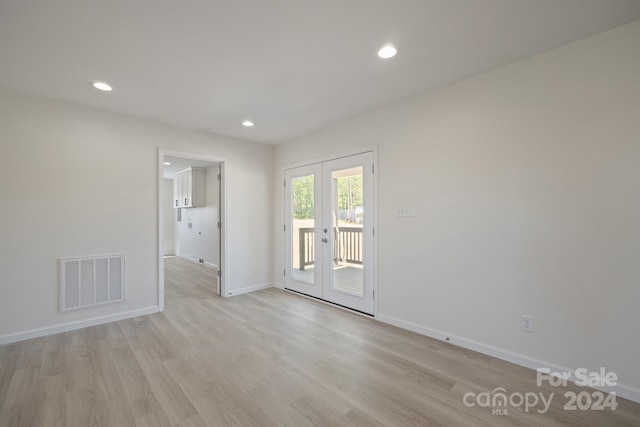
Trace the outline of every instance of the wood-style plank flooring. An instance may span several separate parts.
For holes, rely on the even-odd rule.
[[[411,426],[431,425],[456,426],[500,425],[527,426],[553,425],[640,426],[640,405],[619,398],[616,411],[563,411],[565,390],[584,391],[574,386],[569,389],[540,388],[535,386],[535,373],[527,369],[387,325],[365,317],[275,289],[223,299],[215,296],[215,271],[175,258],[166,260],[166,312],[7,345],[0,347],[0,426],[44,426],[48,427],[131,426]],[[508,407],[508,415],[492,415],[491,408],[468,407],[463,404],[464,393],[490,391],[502,386],[509,392],[556,393],[551,410],[543,415],[536,412],[542,405],[528,412]]]

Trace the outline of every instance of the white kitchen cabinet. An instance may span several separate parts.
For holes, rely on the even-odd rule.
[[[173,195],[174,193],[173,208],[181,208],[204,207],[206,203],[205,183],[206,179],[206,169],[194,167],[190,167],[180,172],[174,176]]]

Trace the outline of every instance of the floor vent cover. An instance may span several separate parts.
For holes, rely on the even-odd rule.
[[[125,254],[120,254],[89,257],[60,258],[60,311],[65,311],[124,300],[125,292]]]

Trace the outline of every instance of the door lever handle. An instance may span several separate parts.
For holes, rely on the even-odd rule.
[[[323,238],[322,241],[322,242],[327,243],[328,241],[328,239],[327,238]]]

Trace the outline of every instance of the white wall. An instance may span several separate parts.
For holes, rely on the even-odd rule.
[[[158,147],[206,154],[226,159],[226,178],[228,183],[229,235],[233,237],[228,244],[229,267],[227,285],[232,290],[268,283],[273,276],[271,251],[273,215],[273,147],[164,125],[61,102],[10,92],[0,92],[0,342],[10,339],[9,335],[39,328],[49,328],[66,323],[156,307],[158,303]],[[58,312],[57,258],[61,257],[118,253],[127,253],[127,302],[63,313]],[[247,264],[262,266],[257,272],[246,268]]]
[[[165,256],[176,254],[175,243],[176,211],[173,207],[173,179],[164,179],[163,189],[164,195],[164,212],[163,235],[164,242],[163,247]]]
[[[219,165],[207,167],[205,178],[206,206],[198,208],[182,208],[182,221],[175,223],[175,235],[176,255],[196,262],[202,258],[209,267],[218,267],[219,239],[217,224],[219,216],[219,187],[217,178]]]
[[[276,148],[275,228],[282,230],[282,171],[285,166],[361,147],[378,146],[379,318],[427,332],[438,331],[521,356],[570,368],[603,366],[618,373],[621,383],[640,388],[640,342],[636,328],[640,323],[640,109],[640,25],[639,21],[363,116]],[[283,233],[278,233],[274,247],[276,280],[281,282]],[[520,331],[520,315],[534,315],[535,333]],[[415,206],[416,218],[395,218],[395,207]]]

